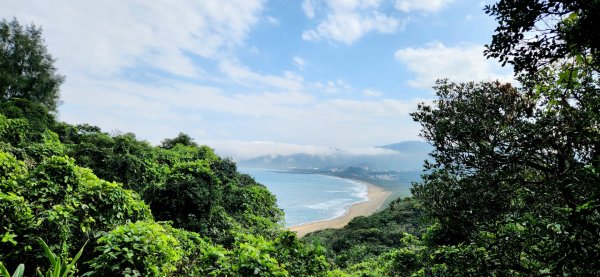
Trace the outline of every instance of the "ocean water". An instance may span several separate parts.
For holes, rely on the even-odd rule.
[[[311,174],[298,174],[266,169],[261,169],[239,168],[240,172],[246,173],[252,176],[260,183],[266,186],[277,198],[278,206],[285,211],[285,221],[286,227],[317,221],[331,219],[343,215],[352,204],[368,200],[368,193],[367,186],[356,181],[323,175]]]

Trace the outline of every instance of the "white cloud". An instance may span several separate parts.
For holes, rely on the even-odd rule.
[[[366,34],[371,32],[384,33],[393,33],[404,26],[402,22],[391,16],[389,16],[379,11],[380,0],[328,0],[324,2],[327,7],[327,14],[323,20],[313,29],[305,30],[302,34],[303,40],[320,40],[324,39],[343,43],[347,44],[351,44],[362,37]],[[305,14],[312,19],[315,15],[314,1],[305,1],[303,7],[307,5],[311,9],[305,8]]]
[[[269,156],[273,157],[281,155],[288,155],[301,153],[316,156],[341,155],[365,155],[369,156],[392,155],[397,154],[397,151],[374,147],[369,147],[341,149],[312,145],[308,145],[267,141],[262,140],[258,141],[224,140],[205,140],[200,142],[212,146],[219,154],[227,157],[231,157],[238,161],[251,159],[265,156]]]
[[[220,63],[219,68],[226,76],[241,85],[259,87],[269,87],[291,91],[300,91],[303,87],[303,77],[288,71],[284,72],[283,76],[279,76],[257,73],[242,65],[235,61],[225,60]]]
[[[364,89],[363,91],[363,95],[367,97],[380,97],[384,94],[380,91],[369,89]]]
[[[314,29],[303,32],[302,37],[305,40],[319,40],[324,38],[347,44],[351,44],[366,34],[373,31],[381,33],[392,33],[396,31],[401,24],[398,20],[375,11],[363,14],[353,12],[335,13],[331,14]]]
[[[271,16],[267,16],[266,19],[268,23],[275,26],[280,24],[279,20],[276,18]]]
[[[462,82],[472,81],[493,80],[498,79],[506,81],[512,81],[512,76],[506,68],[502,69],[495,60],[487,60],[483,55],[484,46],[478,45],[463,45],[452,47],[448,47],[439,42],[430,42],[425,47],[417,48],[406,48],[400,49],[395,52],[395,58],[399,61],[407,66],[409,70],[416,74],[416,78],[409,81],[409,85],[419,88],[428,88],[434,85],[435,81],[439,79],[447,78],[451,81]]]
[[[377,8],[380,4],[381,0],[326,0],[327,4],[333,11],[340,12],[350,12],[359,9]]]
[[[334,81],[330,80],[324,83],[319,82],[313,83],[312,82],[311,87],[326,94],[331,94],[329,95],[337,94],[350,93],[354,91],[354,88],[350,85],[344,81],[340,79],[338,79]]]
[[[310,19],[314,18],[315,17],[316,9],[316,1],[314,0],[304,0],[302,4],[302,8],[306,16]]]
[[[417,138],[418,128],[409,117],[409,112],[414,111],[419,100],[404,101],[388,99],[381,99],[365,101],[340,98],[321,100],[308,93],[291,91],[258,92],[252,87],[235,94],[215,87],[170,81],[166,84],[144,84],[121,81],[101,81],[80,78],[66,86],[63,99],[70,104],[60,112],[61,120],[73,123],[88,123],[100,126],[105,130],[117,129],[135,133],[141,138],[157,143],[167,137],[173,137],[180,131],[192,134],[199,140],[281,141],[304,145],[321,145],[327,147],[354,148],[365,146],[380,145],[403,140],[413,140]],[[264,150],[262,154],[272,153]],[[209,146],[218,147],[210,142]],[[386,134],[381,136],[373,134]]]
[[[220,155],[232,157],[237,160],[243,160],[255,158],[268,155],[274,156],[279,155],[287,155],[299,153],[302,153],[314,155],[324,155],[333,153],[333,149],[326,147],[311,145],[305,145],[289,143],[283,143],[271,141],[252,141],[230,140],[206,140],[201,142],[215,148]]]
[[[399,10],[405,12],[417,11],[426,12],[437,12],[443,8],[447,5],[453,2],[455,0],[396,0],[395,7]]]
[[[21,22],[34,22],[44,28],[44,36],[50,52],[57,60],[57,65],[61,72],[69,76],[73,73],[83,73],[98,76],[114,76],[129,68],[148,65],[173,74],[185,76],[199,76],[203,71],[193,63],[187,54],[192,54],[213,59],[222,56],[230,49],[243,43],[249,31],[257,21],[263,9],[264,0],[227,0],[179,1],[175,2],[161,1],[59,1],[31,0],[33,1],[9,1],[3,4],[0,15],[5,18],[17,17]]]
[[[303,70],[306,63],[301,57],[296,56],[292,58],[294,59],[293,60],[294,64],[298,69]]]

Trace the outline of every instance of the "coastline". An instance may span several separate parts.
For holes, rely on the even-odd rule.
[[[288,230],[295,232],[299,238],[304,236],[309,233],[320,230],[327,229],[338,229],[343,227],[349,223],[354,218],[360,216],[367,216],[372,214],[379,210],[386,200],[392,193],[383,189],[373,184],[361,181],[353,180],[354,181],[359,182],[367,186],[368,190],[368,200],[356,203],[349,207],[348,211],[343,215],[332,219],[306,223],[288,228]]]

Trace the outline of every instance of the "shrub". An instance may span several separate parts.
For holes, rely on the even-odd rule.
[[[167,231],[162,225],[152,222],[139,221],[120,226],[101,237],[97,240],[98,245],[95,249],[98,256],[89,263],[92,271],[86,275],[113,276],[118,275],[127,276],[165,276],[175,271],[178,263],[182,258],[183,252],[179,246],[178,240],[170,234]]]

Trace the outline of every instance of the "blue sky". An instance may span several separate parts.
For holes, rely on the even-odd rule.
[[[42,26],[49,52],[53,55],[60,73],[67,76],[61,90],[63,103],[59,109],[59,118],[69,123],[91,123],[111,132],[133,132],[140,138],[155,144],[182,131],[225,155],[240,159],[266,154],[312,153],[319,154],[338,148],[354,153],[381,153],[374,146],[418,139],[419,127],[409,116],[419,102],[431,102],[434,97],[431,87],[436,79],[448,77],[453,81],[511,80],[511,71],[482,56],[483,45],[489,43],[496,23],[481,11],[486,1],[450,0],[300,0],[107,1],[30,0],[26,1],[1,0],[0,16]]]

